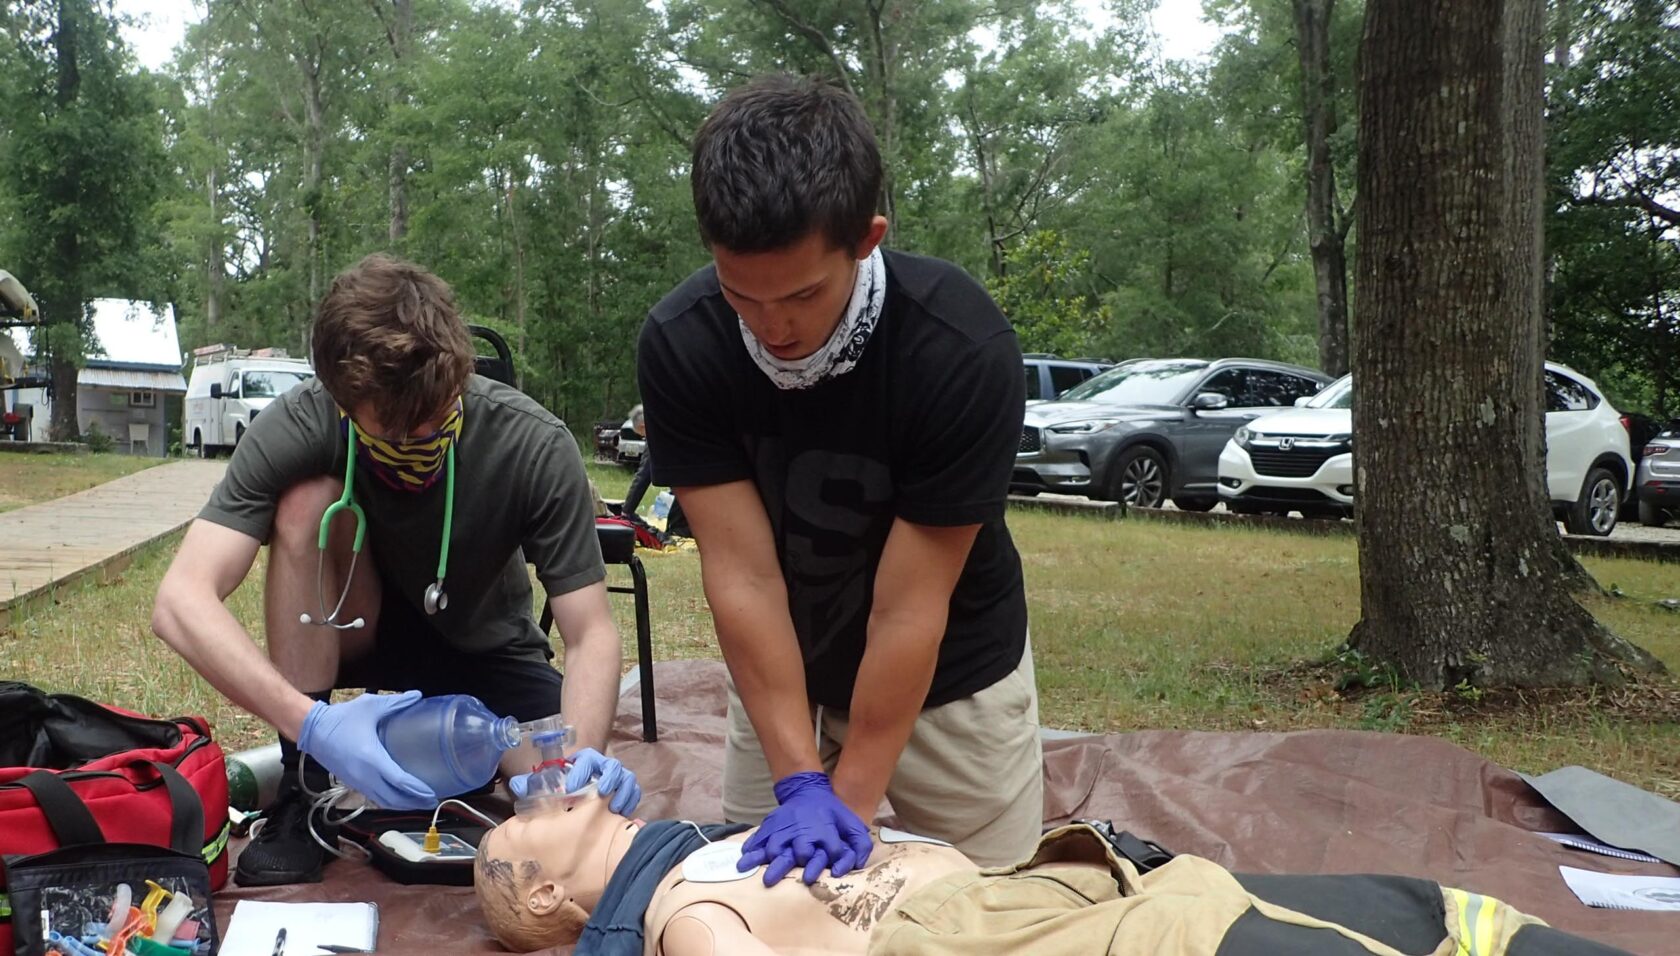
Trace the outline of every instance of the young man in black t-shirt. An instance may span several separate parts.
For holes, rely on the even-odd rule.
[[[981,864],[1004,864],[1029,853],[1042,827],[1041,757],[1021,566],[1004,521],[1006,494],[1024,414],[1024,382],[1019,344],[1007,320],[975,280],[950,263],[879,249],[888,221],[874,213],[883,171],[871,127],[854,97],[813,81],[769,76],[728,95],[701,127],[694,144],[693,189],[701,232],[715,263],[694,274],[653,309],[639,341],[638,366],[657,483],[675,487],[700,546],[704,585],[733,685],[723,804],[732,822],[763,822],[741,865],[768,863],[766,882],[799,865],[809,881],[827,867],[839,875],[868,858],[867,828],[884,794],[908,829],[948,840]]]

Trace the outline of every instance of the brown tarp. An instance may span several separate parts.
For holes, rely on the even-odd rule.
[[[1672,867],[1627,862],[1562,848],[1531,832],[1574,829],[1516,775],[1450,743],[1427,737],[1340,731],[1279,734],[1152,731],[1046,742],[1046,825],[1078,818],[1105,819],[1176,852],[1200,855],[1240,872],[1317,873],[1391,873],[1427,878],[1503,900],[1562,929],[1648,956],[1680,952],[1680,914],[1592,910],[1577,901],[1558,874],[1559,863],[1604,872],[1676,874]],[[719,820],[725,698],[721,663],[685,661],[656,666],[660,741],[642,743],[639,695],[625,694],[615,728],[614,753],[636,771],[645,792],[639,816]],[[364,864],[340,861],[328,866],[324,883],[256,890],[232,887],[218,897],[217,911],[224,927],[236,899],[377,901],[381,910],[380,953],[500,951],[481,923],[470,888],[398,886]]]

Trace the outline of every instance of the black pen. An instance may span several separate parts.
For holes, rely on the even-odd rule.
[[[287,933],[287,929],[283,927],[278,930],[275,942],[272,956],[283,956],[283,952]]]
[[[318,944],[318,948],[325,952],[336,954],[370,953],[374,950],[357,947],[334,944]]]

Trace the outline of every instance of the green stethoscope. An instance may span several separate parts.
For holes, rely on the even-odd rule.
[[[337,618],[345,601],[365,541],[366,521],[363,509],[353,498],[354,466],[356,458],[356,427],[353,421],[347,421],[347,460],[341,498],[325,509],[319,526],[317,576],[318,618],[306,612],[300,615],[300,623],[327,626],[340,630],[365,627],[365,620],[360,616],[349,622],[339,622]],[[356,527],[352,547],[352,559],[340,597],[329,614],[325,608],[324,583],[324,562],[332,519],[342,511],[348,511],[354,516]],[[424,609],[429,616],[447,608],[448,598],[443,586],[446,575],[453,514],[455,466],[455,449],[452,441],[446,452],[446,463],[444,516],[435,581],[426,588],[423,598]]]

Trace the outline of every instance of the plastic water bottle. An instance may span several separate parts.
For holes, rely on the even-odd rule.
[[[668,517],[674,498],[673,493],[667,490],[659,493],[654,500],[652,511],[653,516],[660,519],[664,519]]]
[[[428,785],[439,798],[461,794],[484,786],[494,777],[502,754],[518,745],[521,735],[514,717],[497,717],[479,699],[465,694],[424,698],[407,709],[388,716],[379,728],[380,739],[395,763]]]

